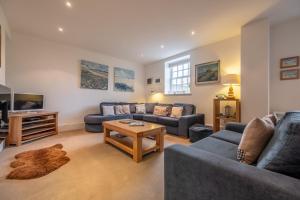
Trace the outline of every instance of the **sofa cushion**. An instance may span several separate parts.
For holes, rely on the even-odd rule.
[[[136,113],[141,114],[145,114],[146,110],[145,104],[137,104],[135,105],[136,109]]]
[[[115,106],[102,106],[103,112],[103,116],[106,116],[115,115]]]
[[[169,113],[168,108],[167,106],[156,106],[155,105],[153,114],[157,116],[168,116]]]
[[[238,145],[239,145],[239,144],[241,140],[242,134],[240,133],[235,132],[227,130],[224,130],[220,131],[211,135],[211,137],[212,137],[222,140]]]
[[[229,159],[236,160],[237,154],[236,154],[238,146],[238,145],[215,138],[211,137],[207,137],[192,144],[191,147],[196,148],[210,152],[221,156]]]
[[[153,114],[154,110],[154,107],[158,104],[156,103],[146,103],[145,105],[146,109],[146,113],[149,114]]]
[[[176,118],[180,118],[182,115],[183,111],[183,107],[172,107],[171,114],[170,116]]]
[[[116,105],[115,108],[115,113],[116,115],[125,114],[123,110],[123,105]],[[105,107],[105,106],[104,105],[104,107]]]
[[[102,124],[103,121],[115,120],[119,119],[123,119],[132,118],[131,115],[114,115],[104,116],[97,114],[92,114],[85,116],[84,121],[87,124],[100,124],[98,125]]]
[[[300,112],[289,112],[280,120],[275,128],[275,132],[272,138],[263,152],[260,156],[258,160],[257,167],[264,168],[269,170],[287,175],[298,178],[300,178],[300,150],[299,146],[300,142]]]
[[[143,120],[149,122],[157,123],[157,120],[158,116],[153,115],[149,114],[145,114],[143,117]]]
[[[180,120],[176,118],[166,117],[159,116],[158,118],[157,116],[157,122],[163,125],[175,127],[178,127],[179,121]]]
[[[103,115],[103,106],[113,106],[121,104],[118,102],[103,102],[101,103],[100,104],[100,114]]]
[[[250,121],[245,129],[240,143],[238,148],[237,159],[241,162],[247,164],[251,164],[257,161],[257,160],[259,156],[266,146],[273,135],[274,131],[274,125],[270,118],[267,117],[262,119],[256,118]]]
[[[135,113],[133,114],[132,115],[134,120],[143,120],[143,118],[144,114],[141,114]]]
[[[179,107],[183,107],[183,111],[182,115],[190,115],[195,114],[195,106],[192,104],[191,104],[176,103],[172,106]]]

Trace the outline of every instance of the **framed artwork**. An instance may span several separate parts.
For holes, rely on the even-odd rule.
[[[108,90],[108,75],[109,67],[106,65],[96,63],[84,60],[81,60],[81,88],[91,89]]]
[[[211,62],[195,65],[195,84],[198,85],[204,84],[219,83],[220,81],[220,61],[214,61],[212,62]]]
[[[288,80],[299,79],[299,69],[291,69],[287,70],[282,70],[280,74],[280,79],[283,80]]]
[[[286,68],[295,67],[299,66],[299,56],[294,56],[296,57],[282,58],[280,61],[280,67],[282,68]]]
[[[148,78],[147,81],[147,85],[151,85],[152,83],[153,78],[152,80],[152,78]]]
[[[134,92],[134,86],[135,76],[135,72],[132,70],[130,70],[122,68],[115,67],[114,70],[114,89],[115,91],[128,92]]]
[[[160,83],[160,78],[156,78],[155,81],[155,83]]]

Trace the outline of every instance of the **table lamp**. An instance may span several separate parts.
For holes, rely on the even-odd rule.
[[[222,78],[222,84],[225,85],[230,86],[229,89],[228,93],[228,97],[226,98],[231,99],[235,99],[233,87],[231,86],[240,85],[240,76],[237,74],[228,74],[223,77]]]

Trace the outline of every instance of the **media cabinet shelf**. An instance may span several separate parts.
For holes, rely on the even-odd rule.
[[[29,142],[49,136],[58,134],[58,112],[24,112],[22,113],[13,113],[9,114],[9,122],[8,145],[16,145],[18,146],[24,143]]]

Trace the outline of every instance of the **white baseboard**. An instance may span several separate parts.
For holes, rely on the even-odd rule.
[[[59,124],[58,127],[58,131],[61,132],[76,130],[79,130],[84,129],[84,122],[79,122],[81,123],[69,123]]]

